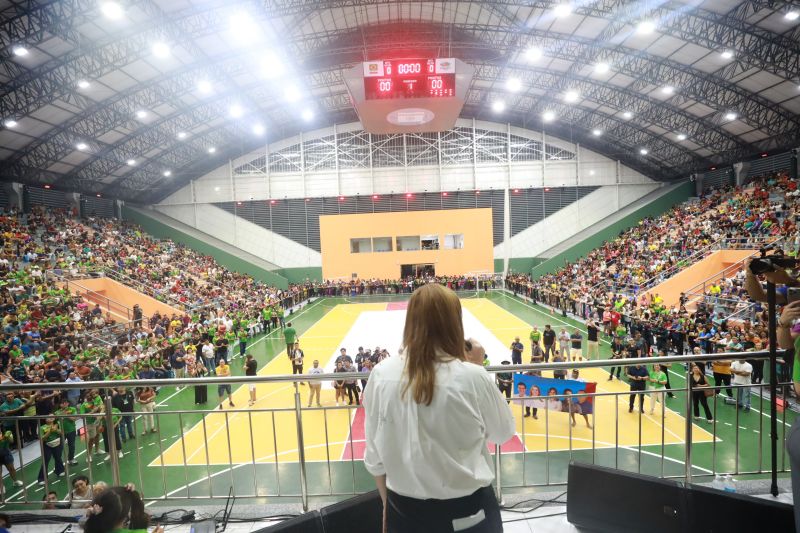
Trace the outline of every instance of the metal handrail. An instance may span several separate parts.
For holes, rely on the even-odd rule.
[[[251,384],[289,382],[305,383],[311,381],[328,381],[348,379],[369,379],[369,374],[357,372],[340,372],[342,373],[304,374],[289,374],[266,376],[241,376],[190,378],[142,379],[114,381],[90,381],[63,383],[4,383],[0,385],[0,393],[21,390],[103,389],[121,387],[139,387],[196,385],[209,384]],[[633,366],[643,364],[647,365],[665,363],[698,362],[739,359],[746,355],[746,359],[767,359],[771,355],[768,350],[748,352],[726,352],[711,354],[699,354],[634,358],[588,360],[569,362],[551,362],[516,365],[493,365],[484,368],[490,373],[527,372],[532,371],[594,368],[613,366]],[[787,350],[778,350],[778,355],[785,355]]]

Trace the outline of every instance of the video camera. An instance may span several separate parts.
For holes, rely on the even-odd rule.
[[[781,270],[786,271],[793,278],[797,279],[797,273],[787,271],[796,271],[800,265],[800,259],[785,256],[783,250],[777,248],[772,255],[766,255],[770,248],[762,248],[760,251],[760,257],[752,260],[749,266],[752,273],[757,275],[774,272]]]

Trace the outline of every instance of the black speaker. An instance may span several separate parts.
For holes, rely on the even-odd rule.
[[[567,521],[579,527],[592,531],[619,533],[646,531],[650,533],[682,533],[689,530],[683,526],[687,523],[684,511],[686,507],[684,488],[675,481],[665,480],[593,465],[571,462],[568,471],[567,504]]]
[[[697,485],[689,485],[689,516],[691,516],[691,531],[698,533],[728,533],[734,531],[793,532],[795,528],[793,506],[789,504],[751,496],[728,492]]]
[[[374,533],[382,531],[383,509],[382,502],[378,490],[363,494],[323,508],[320,511],[324,533]]]
[[[319,512],[315,510],[303,514],[295,518],[281,522],[281,523],[251,532],[254,533],[325,533],[322,525],[322,521]]]

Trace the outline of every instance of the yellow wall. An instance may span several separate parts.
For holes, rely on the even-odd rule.
[[[478,271],[493,272],[493,243],[491,209],[470,209],[320,216],[320,231],[323,277],[327,279],[349,277],[354,273],[361,279],[379,278],[397,279],[400,275],[401,264],[435,264],[436,275],[457,275]],[[438,234],[440,246],[438,250],[396,251],[397,236],[430,235]],[[350,253],[350,238],[392,237],[392,252]],[[462,249],[443,250],[445,234],[464,234],[464,245]]]

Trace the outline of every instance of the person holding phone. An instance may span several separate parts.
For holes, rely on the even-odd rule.
[[[498,505],[491,486],[494,475],[487,449],[487,442],[504,443],[515,434],[515,423],[511,410],[495,385],[493,377],[482,368],[484,349],[475,339],[464,340],[461,304],[455,293],[442,285],[431,283],[416,289],[409,302],[404,329],[402,354],[385,360],[373,369],[364,394],[366,445],[364,465],[374,478],[384,504],[384,531],[395,533],[425,532],[430,533],[468,530],[472,533],[495,533],[503,529]]]

